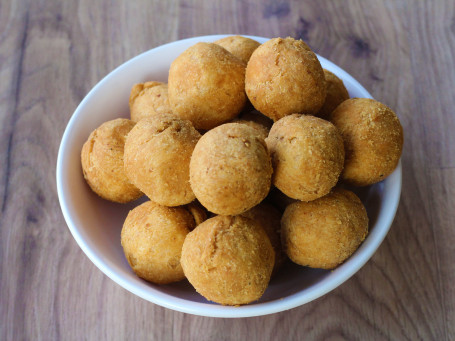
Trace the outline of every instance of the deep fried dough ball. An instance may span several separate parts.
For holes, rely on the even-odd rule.
[[[231,121],[234,123],[238,123],[245,124],[256,129],[260,137],[264,139],[267,138],[269,132],[274,122],[266,116],[255,110],[248,112],[243,114]]]
[[[334,74],[328,70],[324,69],[324,74],[325,76],[327,93],[326,98],[324,104],[317,114],[317,116],[324,119],[328,119],[333,110],[340,104],[344,101],[350,98],[347,90],[343,83],[343,81]]]
[[[256,49],[250,59],[246,68],[245,89],[249,99],[255,108],[275,121],[285,116],[293,113],[316,114],[324,103],[326,95],[326,85],[323,70],[316,56],[303,41],[290,38],[276,38],[268,41]]]
[[[167,207],[159,205],[151,201],[148,201],[130,211],[124,223],[121,234],[121,243],[127,260],[135,273],[140,277],[148,281],[159,284],[165,284],[182,280],[185,277],[180,262],[182,247],[186,236],[196,225],[194,218],[185,207]]]
[[[269,154],[264,141],[258,134],[255,129],[243,124],[235,123],[228,123],[213,129],[204,134],[195,147],[190,164],[190,182],[194,193],[203,206],[213,213],[225,215],[233,215],[242,213],[256,205],[266,197],[270,188],[272,171],[272,167]]]
[[[281,213],[272,205],[264,202],[241,214],[241,216],[249,218],[259,223],[264,229],[268,237],[275,252],[275,261],[274,265],[273,274],[277,272],[285,260],[287,255],[282,251],[281,242],[281,236],[280,232],[281,228],[280,222],[281,218]]]
[[[217,40],[214,43],[221,46],[238,58],[247,64],[252,54],[261,44],[252,39],[236,35],[238,36],[231,36]]]
[[[207,130],[232,119],[239,114],[246,102],[245,88],[245,63],[217,44],[204,43],[199,43],[189,48],[173,61],[170,67],[168,85],[170,103],[173,113],[184,119],[190,120],[196,129],[202,129]]]
[[[327,194],[336,184],[343,168],[344,158],[343,140],[335,126],[329,122],[316,117],[295,114],[284,117],[273,125],[266,142],[271,154],[274,171],[273,178],[273,184],[289,197],[304,201],[314,200]]]
[[[283,246],[290,259],[297,264],[314,268],[333,269],[353,254],[368,234],[368,218],[365,208],[359,198],[352,192],[342,189],[335,189],[331,194],[310,202],[296,202],[287,207],[282,218],[281,227]]]
[[[209,300],[226,305],[236,305],[247,304],[260,298],[268,285],[274,264],[274,253],[273,248],[264,230],[256,221],[240,216],[216,216],[199,225],[195,230],[188,234],[183,245],[181,263],[186,277],[198,292]]]
[[[172,113],[169,102],[168,95],[168,88],[167,84],[159,82],[152,81],[150,82],[140,83],[134,85],[131,91],[129,102],[131,120],[137,122],[143,118],[152,116],[158,114]]]
[[[106,122],[91,133],[88,139],[83,146],[81,153],[81,161],[84,177],[93,191],[103,198],[115,202],[124,203],[132,201],[137,199],[143,195],[141,191],[129,181],[124,171],[123,163],[125,138],[132,128],[134,127],[135,123],[127,119],[120,118]]]
[[[140,120],[129,134],[126,140],[124,161],[125,171],[129,179],[153,201],[159,204],[167,206],[177,206],[189,203],[195,198],[189,183],[189,164],[191,155],[200,135],[188,120],[183,120],[170,114],[161,114]]]
[[[389,107],[373,99],[361,98],[356,98],[345,101],[337,107],[331,116],[331,121],[339,130],[343,136],[346,153],[346,158],[343,172],[341,176],[348,183],[358,186],[364,186],[376,183],[384,179],[393,172],[397,165],[401,156],[403,144],[403,129],[397,116]]]

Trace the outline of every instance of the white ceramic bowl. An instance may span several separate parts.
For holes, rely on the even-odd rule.
[[[367,209],[370,221],[370,234],[351,258],[333,271],[312,269],[291,264],[276,278],[272,279],[268,288],[260,300],[252,304],[239,307],[223,306],[209,302],[197,293],[186,280],[168,285],[155,285],[138,278],[130,268],[124,256],[120,241],[120,234],[123,222],[129,210],[136,206],[138,202],[123,205],[111,203],[100,198],[91,191],[83,179],[80,161],[80,151],[90,132],[104,122],[116,118],[129,116],[128,101],[132,84],[149,80],[167,81],[168,72],[171,62],[184,50],[200,41],[211,42],[226,36],[214,35],[181,40],[161,46],[146,52],[128,61],[114,70],[98,83],[82,101],[70,119],[63,136],[59,151],[57,165],[57,184],[59,200],[64,217],[73,236],[83,251],[98,268],[119,285],[142,298],[159,305],[179,311],[199,315],[217,317],[244,317],[270,314],[293,308],[311,301],[329,292],[344,282],[359,270],[375,252],[385,237],[393,221],[399,201],[401,189],[401,162],[393,173],[382,182],[358,192]],[[331,71],[341,78],[352,97],[372,97],[369,93],[350,75],[323,57],[318,56],[323,67]],[[262,43],[268,38],[250,37]]]

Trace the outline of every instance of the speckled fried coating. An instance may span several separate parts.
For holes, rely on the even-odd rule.
[[[355,98],[343,102],[332,112],[331,121],[339,130],[343,136],[346,153],[346,158],[343,172],[341,178],[352,185],[361,186],[367,186],[378,182],[384,179],[393,172],[397,165],[401,156],[403,144],[403,129],[397,116],[389,107],[373,99],[361,98]]]
[[[221,46],[238,58],[247,64],[252,54],[261,44],[252,39],[236,35],[238,36],[231,36],[217,40],[214,43]]]
[[[347,90],[343,83],[343,81],[334,74],[328,70],[324,69],[324,73],[326,82],[326,89],[327,95],[324,104],[317,114],[317,116],[324,119],[328,119],[333,110],[340,104],[344,101],[350,98]]]
[[[246,70],[245,89],[249,99],[255,108],[265,115],[276,121],[285,116],[293,113],[316,114],[322,106],[326,96],[326,85],[323,70],[316,56],[303,41],[290,38],[276,38],[268,41],[256,49],[249,60]]]
[[[121,118],[106,122],[91,133],[88,139],[84,144],[81,153],[81,163],[84,177],[92,190],[102,198],[115,202],[124,203],[132,201],[137,199],[143,195],[141,191],[129,181],[124,171],[123,163],[124,155],[124,146],[126,136],[134,126],[135,123],[127,119],[119,119]]]
[[[151,201],[148,201],[130,211],[124,223],[121,234],[121,243],[127,260],[134,272],[140,277],[148,281],[159,284],[165,284],[182,280],[185,277],[180,262],[181,252],[183,244],[187,234],[196,226],[195,220],[186,207],[175,207],[171,208],[159,205]]]
[[[193,191],[200,203],[211,212],[224,215],[233,215],[242,213],[260,203],[268,194],[271,182],[272,168],[270,157],[264,141],[258,134],[255,129],[243,124],[235,123],[228,123],[213,129],[204,134],[195,147],[190,164],[190,180]]]
[[[188,120],[183,120],[170,114],[161,114],[140,120],[129,134],[126,140],[124,161],[125,171],[130,181],[143,191],[152,201],[165,206],[177,206],[190,203],[195,198],[189,183],[189,166],[191,155],[200,135]]]
[[[184,119],[190,120],[196,129],[202,129],[207,130],[230,120],[239,114],[246,102],[245,88],[245,63],[218,45],[209,43],[199,43],[189,48],[173,61],[170,68],[168,81],[169,99],[173,113]]]
[[[314,268],[332,269],[342,263],[354,253],[368,234],[368,218],[365,208],[359,198],[352,192],[342,189],[335,189],[331,194],[311,202],[297,202],[290,205],[286,208],[281,221],[283,246],[290,259],[297,264]]]
[[[281,218],[281,213],[271,204],[262,202],[262,203],[245,212],[241,214],[241,216],[252,219],[261,225],[264,229],[270,241],[275,253],[275,261],[272,276],[277,273],[277,272],[285,260],[287,255],[282,251],[281,240],[281,232],[280,234],[281,226],[280,222]]]
[[[255,110],[247,112],[232,120],[233,123],[238,123],[245,124],[251,127],[256,129],[260,137],[264,139],[267,138],[269,132],[274,122],[266,116]]]
[[[239,216],[217,216],[207,220],[190,233],[185,240],[182,251],[181,263],[186,277],[198,292],[209,300],[226,305],[240,305],[252,302],[260,298],[268,285],[274,264],[275,255],[271,244],[263,228],[253,220]]]
[[[272,158],[274,172],[273,177],[273,184],[289,197],[304,201],[310,201],[326,195],[336,184],[343,168],[344,158],[344,149],[341,135],[333,124],[317,117],[294,114],[284,117],[273,125],[266,142]]]
[[[167,84],[154,81],[136,84],[132,87],[129,102],[131,120],[137,122],[143,118],[152,116],[158,114],[172,113],[168,97],[168,88]]]

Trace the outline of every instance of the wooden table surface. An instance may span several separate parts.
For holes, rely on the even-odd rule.
[[[453,0],[429,1],[410,0],[384,1],[262,1],[258,0],[116,1],[1,0],[0,5],[0,292],[0,340],[137,340],[141,339],[170,340],[383,340],[455,340],[455,6]],[[121,63],[146,50],[181,38],[218,33],[229,33],[302,38],[318,53],[339,65],[361,82],[375,97],[396,110],[404,127],[403,184],[400,206],[389,234],[375,255],[355,276],[332,292],[304,306],[269,316],[239,319],[218,319],[194,316],[169,310],[145,301],[126,291],[101,273],[82,252],[70,234],[60,210],[56,191],[55,168],[59,143],[67,123],[79,102],[98,81]]]

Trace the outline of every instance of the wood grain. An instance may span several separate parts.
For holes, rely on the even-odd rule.
[[[455,92],[455,4],[450,0],[432,1],[403,0],[293,1],[249,0],[239,1],[203,0],[143,1],[126,2],[101,0],[96,2],[84,0],[78,2],[8,0],[0,2],[0,275],[0,340],[299,340],[303,339],[326,340],[455,340],[455,334],[455,168]],[[243,319],[214,319],[178,313],[149,303],[125,291],[101,273],[81,251],[69,233],[59,207],[55,182],[55,167],[58,148],[64,129],[73,111],[88,91],[105,75],[121,63],[148,49],[180,38],[217,33],[231,33],[267,36],[292,36],[306,40],[314,50],[342,67],[356,78],[378,99],[396,110],[404,127],[403,188],[400,206],[392,229],[376,254],[353,278],[326,296],[296,309],[268,316]]]

